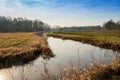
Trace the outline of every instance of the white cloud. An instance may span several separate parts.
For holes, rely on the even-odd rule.
[[[81,25],[91,25],[102,24],[106,18],[106,20],[109,20],[111,18],[117,18],[115,19],[120,18],[117,15],[118,14],[107,13],[105,12],[99,13],[99,11],[97,12],[89,10],[83,7],[85,6],[81,5],[76,5],[72,6],[72,4],[67,5],[59,7],[54,7],[52,8],[48,6],[49,7],[41,6],[32,7],[30,6],[26,6],[25,3],[22,3],[22,0],[0,0],[0,15],[4,16],[21,17],[26,17],[30,19],[37,19],[35,18],[42,20],[42,21],[47,23],[51,25],[60,25],[64,26]],[[46,4],[51,4],[52,1],[52,5],[55,1],[56,0],[23,0],[26,1],[31,1],[42,2]],[[113,16],[111,16],[112,14]],[[116,16],[114,16],[115,14]]]
[[[22,8],[24,6],[18,1],[20,0],[15,0],[9,1],[11,0],[0,0],[0,9],[2,10],[6,10],[4,11],[9,10],[7,11],[15,9],[16,8]]]

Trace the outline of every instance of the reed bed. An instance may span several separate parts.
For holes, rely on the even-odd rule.
[[[42,36],[39,36],[34,33],[0,33],[0,68],[8,67],[12,65],[14,65],[23,64],[35,59],[40,55],[50,56],[54,56],[51,51],[47,44],[47,39]]]
[[[118,56],[118,58],[114,60],[111,61],[113,62],[106,64],[101,64],[103,63],[99,64],[93,62],[93,64],[92,62],[89,68],[85,69],[80,68],[80,66],[76,67],[74,67],[74,65],[69,66],[71,67],[65,68],[60,69],[59,73],[50,72],[48,68],[47,70],[49,71],[47,71],[43,74],[40,76],[42,76],[42,80],[119,80],[120,78],[120,56]]]

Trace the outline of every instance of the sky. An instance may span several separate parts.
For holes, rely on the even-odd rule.
[[[52,26],[56,25],[65,26],[82,26],[101,25],[105,22],[111,19],[113,19],[115,21],[120,20],[120,0],[0,0],[0,16],[4,16],[19,17],[25,17],[29,19],[34,19],[32,20],[38,19],[46,23],[47,23]]]

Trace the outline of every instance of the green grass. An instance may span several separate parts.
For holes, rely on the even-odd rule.
[[[109,41],[116,42],[120,42],[120,30],[101,30],[97,31],[56,31],[51,33],[54,34],[60,34],[69,35],[81,37],[85,38],[98,39],[96,40]]]
[[[0,48],[14,47],[22,47],[27,46],[31,44],[32,44],[32,42],[40,40],[40,41],[44,41],[44,38],[40,37],[41,36],[36,35],[33,33],[0,33]]]
[[[27,45],[29,42],[31,38],[28,36],[32,36],[30,34],[26,33],[0,33],[0,48],[8,47],[13,46],[20,46]]]

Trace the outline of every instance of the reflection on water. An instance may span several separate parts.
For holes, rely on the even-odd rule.
[[[75,66],[81,65],[81,66],[83,69],[88,67],[92,62],[99,63],[109,63],[111,60],[116,58],[117,54],[116,53],[118,52],[114,52],[111,50],[102,49],[97,47],[86,44],[82,44],[82,43],[70,40],[61,40],[63,39],[49,37],[48,40],[49,45],[53,52],[56,56],[57,57],[52,58],[48,60],[49,59],[44,60],[44,59],[40,57],[34,61],[30,63],[23,66],[14,66],[11,68],[1,69],[0,72],[0,80],[39,80],[43,77],[41,76],[44,72],[49,78],[48,72],[57,72],[62,67],[69,67],[71,63]]]
[[[80,63],[82,66],[82,67],[89,66],[90,63],[96,60],[97,60],[102,63],[107,63],[111,61],[112,58],[113,60],[116,56],[116,53],[118,52],[114,52],[111,50],[102,49],[98,47],[93,46],[86,44],[82,44],[82,43],[70,40],[64,40],[56,38],[54,38],[50,37],[48,40],[48,42],[53,52],[54,53],[56,54],[56,58],[52,59],[51,59],[49,63],[52,63],[53,65],[57,63],[58,64],[60,64],[66,66],[66,64],[70,64],[71,61],[74,65],[78,64],[79,61]]]
[[[43,64],[45,60],[44,60],[40,57],[39,59],[35,60],[35,61],[30,63],[23,66],[16,66],[18,67],[14,66],[11,68],[4,69],[0,70],[0,75],[2,76],[3,80],[38,80],[42,77],[39,76],[44,72],[44,64]]]

